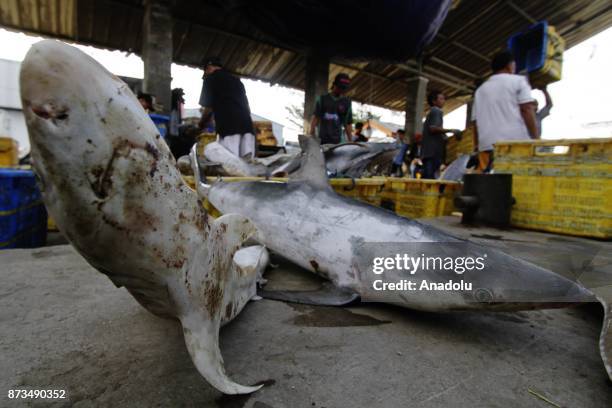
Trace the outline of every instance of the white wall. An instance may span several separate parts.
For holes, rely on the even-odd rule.
[[[19,76],[20,62],[0,59],[0,108],[4,108],[21,109],[21,103],[19,95]]]
[[[0,136],[16,139],[19,143],[20,157],[24,156],[29,150],[29,143],[25,121],[22,111],[19,88],[19,77],[20,63],[15,61],[0,59]]]

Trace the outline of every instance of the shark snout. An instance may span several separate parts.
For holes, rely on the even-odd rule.
[[[473,286],[473,301],[478,303],[539,304],[578,303],[595,301],[594,295],[578,283],[554,272],[536,265],[500,252],[489,252],[489,261],[486,269],[471,275]]]

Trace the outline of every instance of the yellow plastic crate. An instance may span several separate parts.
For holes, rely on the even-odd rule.
[[[335,191],[339,194],[359,200],[373,205],[380,206],[381,200],[380,194],[385,184],[385,179],[381,177],[375,178],[349,179],[330,179],[330,184]]]
[[[10,137],[0,137],[0,167],[14,167],[18,166],[19,162],[18,149],[18,142]]]
[[[446,145],[446,162],[450,163],[457,159],[461,155],[466,154],[470,154],[474,151],[473,138],[474,133],[473,126],[470,126],[464,130],[460,141],[454,136],[448,137]]]
[[[565,42],[562,37],[558,34],[553,26],[548,26],[548,30],[547,32],[548,38],[546,56],[543,68],[529,75],[531,84],[535,88],[541,88],[551,83],[558,81],[562,78],[562,71],[563,55],[565,48]]]
[[[498,142],[495,147],[495,157],[494,168],[497,173],[513,173],[513,195],[517,201],[512,210],[511,223],[517,227],[574,235],[601,238],[612,238],[612,138],[604,139],[578,139]]]
[[[202,133],[198,136],[197,145],[196,151],[197,151],[198,156],[203,156],[204,152],[204,149],[207,144],[214,142],[217,140],[217,134],[215,133],[204,133],[206,132]]]
[[[387,178],[384,191],[381,193],[382,203],[383,207],[392,208],[399,215],[411,218],[428,218],[446,215],[450,215],[455,209],[453,201],[455,196],[461,189],[461,183],[450,181],[396,178]]]
[[[457,141],[456,152],[456,157],[463,154],[469,154],[473,153],[474,149],[473,136],[474,138],[474,130],[473,125],[471,125],[463,131],[462,137],[460,141]]]

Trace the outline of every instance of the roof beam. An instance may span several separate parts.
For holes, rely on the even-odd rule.
[[[464,44],[460,43],[441,33],[438,33],[438,37],[439,37],[443,40],[448,42],[453,45],[471,54],[476,57],[480,58],[480,59],[489,63],[490,61],[489,57],[464,45]]]
[[[589,23],[596,19],[604,17],[608,13],[612,11],[612,5],[609,5],[603,10],[593,15],[586,19],[578,21],[573,25],[563,29],[560,32],[561,35],[567,35],[579,29],[584,25]]]
[[[458,72],[462,73],[462,74],[474,79],[478,78],[478,76],[455,65],[449,63],[437,57],[433,56],[429,58],[431,61],[447,67],[455,70]]]
[[[517,5],[511,0],[506,0],[505,4],[507,5],[532,24],[537,23],[537,20],[527,13],[520,7]]]
[[[419,74],[423,75],[427,77],[431,80],[436,82],[441,83],[450,87],[468,92],[471,92],[471,89],[460,83],[452,81],[453,80],[448,80],[436,75],[432,75],[432,74],[425,71],[420,71],[405,63],[397,63],[396,66],[407,71],[415,74]],[[430,70],[430,72],[439,74],[441,71],[435,71],[429,67],[424,67]]]

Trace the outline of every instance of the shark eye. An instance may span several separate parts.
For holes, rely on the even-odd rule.
[[[493,301],[493,295],[490,290],[483,288],[478,288],[474,293],[474,297],[477,302],[482,303],[489,303]]]
[[[68,113],[67,115],[66,111],[62,111],[64,112],[59,112],[55,118],[59,120],[64,120],[68,118]]]

